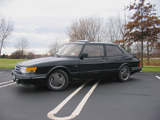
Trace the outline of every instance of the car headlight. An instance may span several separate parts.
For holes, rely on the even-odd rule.
[[[35,73],[35,72],[37,68],[38,67],[21,67],[20,70],[22,73]]]

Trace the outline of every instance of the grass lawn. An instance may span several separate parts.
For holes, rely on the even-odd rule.
[[[4,59],[0,58],[0,68],[2,68],[13,69],[17,63],[22,61],[26,61],[28,59]],[[142,72],[160,72],[160,66],[150,66],[144,65],[143,70],[142,68]]]
[[[142,67],[142,72],[160,72],[160,66],[150,66],[144,65],[143,69]]]
[[[2,68],[13,69],[17,63],[22,61],[26,61],[28,59],[1,59],[0,57],[0,68]]]

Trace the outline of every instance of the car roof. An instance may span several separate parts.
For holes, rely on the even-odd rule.
[[[74,42],[71,42],[71,44],[90,44],[103,45],[113,45],[118,46],[115,44],[111,43],[97,42],[90,42],[87,40],[78,40]]]

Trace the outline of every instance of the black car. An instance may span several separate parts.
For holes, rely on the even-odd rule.
[[[129,80],[130,76],[131,75],[142,70],[142,68],[140,65],[140,60],[117,45],[113,44],[102,43],[96,42],[81,41],[77,41],[75,42],[69,43],[65,45],[58,51],[54,57],[40,58],[26,61],[18,63],[17,64],[12,72],[13,78],[13,80],[17,82],[19,84],[31,84],[35,85],[40,84],[46,85],[50,90],[62,90],[66,88],[69,82],[74,80],[76,81],[89,79],[93,79],[108,78],[117,77],[120,81],[124,82]]]

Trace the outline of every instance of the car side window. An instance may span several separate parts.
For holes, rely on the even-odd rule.
[[[84,47],[83,53],[88,53],[88,57],[100,57],[104,56],[104,50],[103,45],[85,45],[85,49]]]
[[[107,56],[122,56],[123,54],[123,52],[116,46],[110,45],[106,45],[106,50]]]

